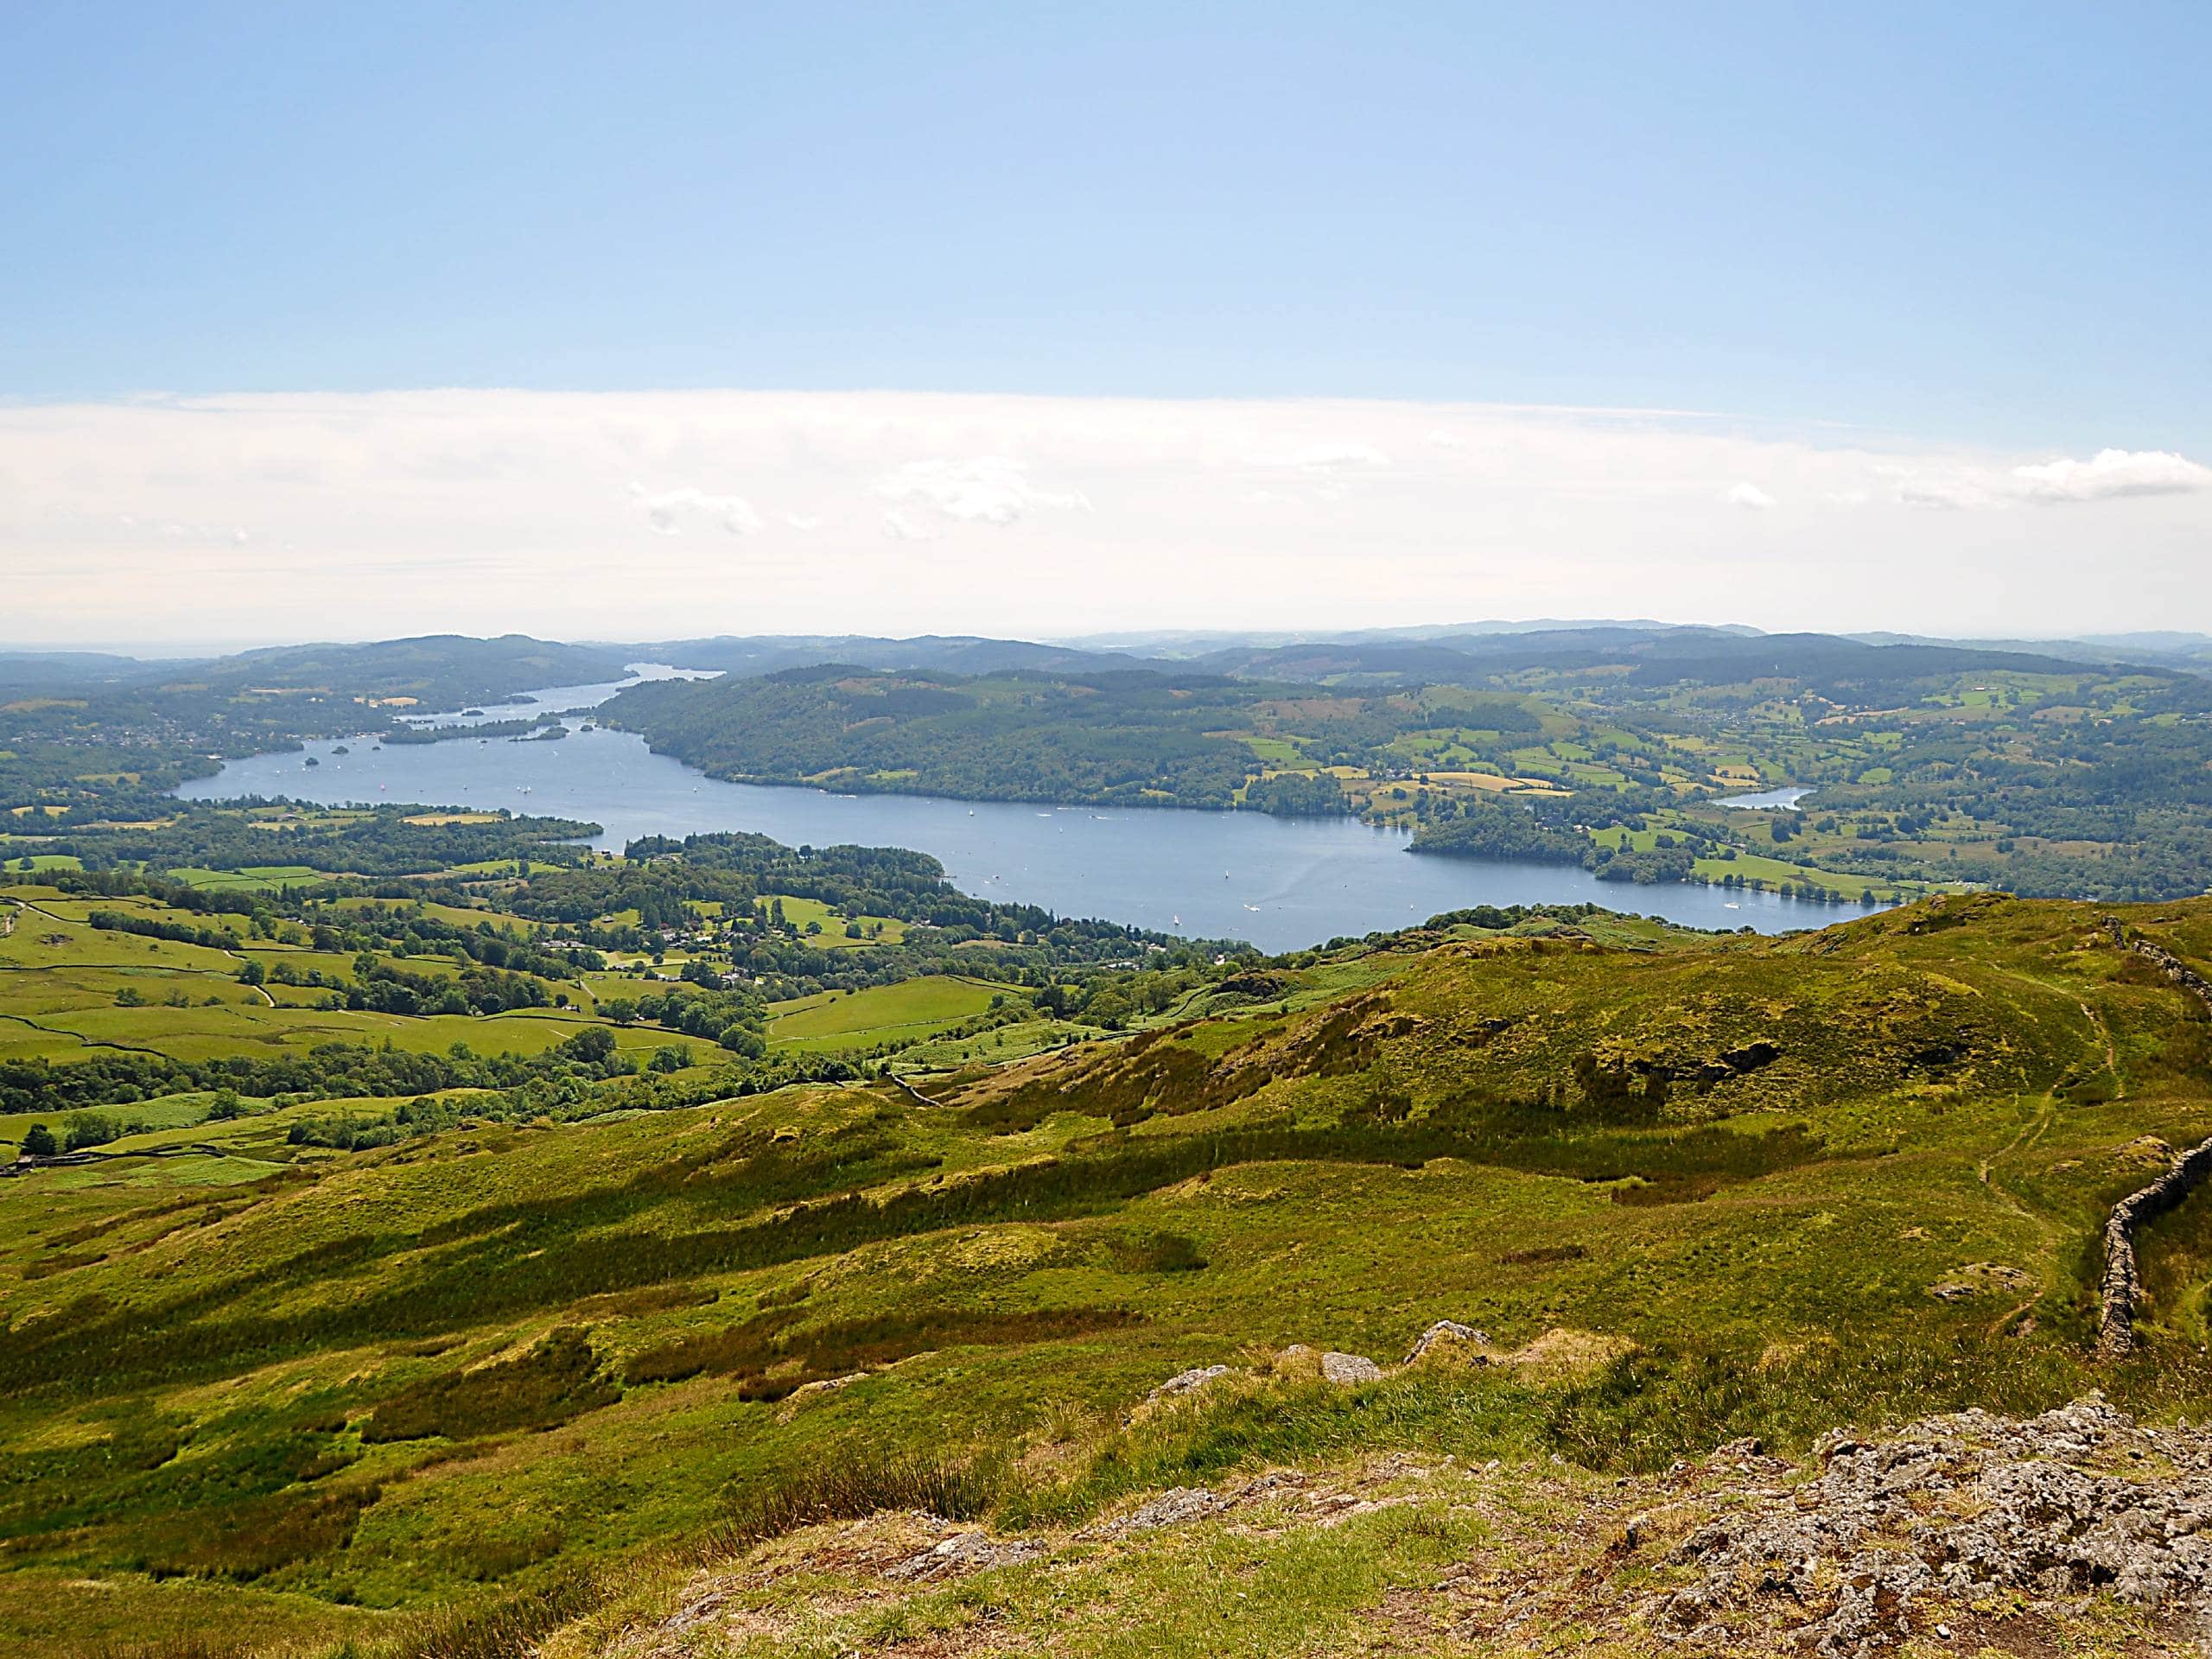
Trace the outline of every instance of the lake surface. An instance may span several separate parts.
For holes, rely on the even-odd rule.
[[[1796,810],[1799,801],[1814,791],[1811,786],[1785,786],[1759,792],[1742,794],[1719,798],[1714,804],[1726,808],[1743,810]]]
[[[595,822],[604,827],[594,844],[615,850],[641,835],[747,830],[791,844],[900,846],[935,855],[957,887],[982,897],[1046,906],[1059,915],[1102,918],[1189,937],[1246,939],[1272,953],[1419,922],[1435,913],[1478,905],[1593,903],[1703,927],[1776,931],[1824,925],[1851,912],[1765,893],[1677,884],[1643,887],[1604,882],[1573,866],[1458,860],[1408,854],[1408,836],[1348,819],[1280,820],[1259,813],[1037,806],[893,795],[856,796],[721,782],[650,750],[635,734],[575,730],[559,741],[463,739],[377,749],[365,738],[309,744],[304,752],[251,757],[179,790],[188,799],[280,797],[326,804],[372,802],[495,808]],[[486,708],[486,719],[589,708],[614,687],[558,688],[535,703]]]

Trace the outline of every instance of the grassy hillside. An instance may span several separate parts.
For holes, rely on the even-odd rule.
[[[353,1643],[355,1654],[491,1653],[551,1631],[555,1652],[600,1652],[696,1599],[696,1567],[728,1574],[706,1651],[1019,1650],[1058,1630],[1069,1653],[1267,1651],[1367,1624],[1473,1542],[1478,1522],[1451,1506],[1364,1511],[1345,1528],[1094,1535],[1147,1493],[1242,1482],[1278,1464],[1369,1502],[1445,1457],[1522,1481],[1498,1501],[1549,1510],[1751,1433],[1797,1450],[1834,1424],[1901,1421],[1953,1405],[2041,1409],[2094,1388],[2153,1415],[2212,1407],[2200,1349],[2212,1262],[2198,1199],[2145,1238],[2145,1351],[2118,1367],[2088,1359],[2101,1214],[2176,1147],[2212,1134],[2212,1044],[2201,1010],[2071,905],[1979,897],[1936,900],[1784,942],[1551,925],[1452,928],[1236,971],[1138,1033],[924,1079],[922,1094],[861,1082],[566,1123],[468,1123],[364,1152],[291,1143],[279,1113],[152,1126],[107,1151],[207,1142],[212,1152],[35,1172],[0,1183],[0,1437],[11,1451],[0,1494],[0,1637],[47,1653],[195,1639],[219,1654]],[[1115,1572],[1042,1578],[1042,1567],[885,1580],[806,1532],[788,1581],[739,1573],[760,1539],[883,1507],[987,1518],[1000,1532],[1114,1539]],[[2127,910],[2128,923],[2202,967],[2212,955],[2212,902]],[[1445,1318],[1484,1334],[1400,1371],[1414,1338]],[[1340,1385],[1316,1373],[1317,1350],[1370,1357],[1388,1373]],[[1231,1370],[1179,1403],[1146,1402],[1166,1378],[1215,1363]],[[818,1037],[870,992],[786,1010]]]

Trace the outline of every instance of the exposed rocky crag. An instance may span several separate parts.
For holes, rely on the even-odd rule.
[[[1652,1611],[1656,1626],[1706,1643],[1730,1646],[1782,1632],[1822,1656],[1862,1656],[1944,1624],[1945,1611],[2010,1592],[2043,1607],[2064,1608],[2101,1592],[2160,1614],[2160,1623],[2199,1637],[2212,1631],[2212,1435],[2201,1431],[2146,1429],[2094,1397],[2021,1421],[1973,1412],[1929,1420],[1884,1441],[1834,1436],[1818,1449],[1822,1468],[1810,1481],[1758,1494],[1749,1510],[1713,1519],[1675,1548],[1669,1562],[1698,1570],[1695,1582],[1661,1596]]]
[[[1122,1576],[1140,1552],[1179,1550],[1184,1529],[1217,1528],[1249,1541],[1328,1530],[1395,1510],[1480,1516],[1486,1541],[1435,1576],[1389,1591],[1363,1625],[1379,1651],[1520,1651],[1548,1634],[1572,1629],[1624,1656],[1804,1655],[1859,1659],[1906,1650],[2038,1656],[2088,1649],[2151,1659],[2212,1653],[2212,1429],[2144,1427],[2095,1395],[2025,1420],[1967,1411],[1880,1435],[1830,1434],[1801,1465],[1746,1439],[1654,1476],[1605,1478],[1554,1459],[1516,1466],[1394,1454],[1325,1470],[1290,1468],[1138,1497],[1078,1529],[1014,1536],[902,1510],[791,1537],[730,1573],[702,1574],[653,1616],[625,1621],[621,1637],[560,1653],[675,1659],[739,1637],[773,1643],[855,1606],[893,1605],[933,1585],[1033,1563],[1067,1584],[1090,1572]],[[1022,1630],[979,1624],[929,1653],[963,1655],[1038,1650]],[[780,1581],[810,1586],[780,1608],[766,1593]],[[1017,1606],[1022,1599],[989,1592],[980,1605]]]

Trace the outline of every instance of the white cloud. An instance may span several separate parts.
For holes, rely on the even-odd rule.
[[[125,512],[115,515],[114,521],[119,529],[134,534],[149,533],[168,540],[201,543],[223,541],[242,545],[251,539],[247,531],[241,527],[168,519],[150,524],[136,515]]]
[[[687,520],[702,520],[719,526],[731,535],[742,537],[754,534],[763,528],[762,518],[748,501],[734,495],[714,495],[689,486],[659,493],[649,492],[642,484],[632,482],[628,488],[634,505],[644,514],[649,528],[657,535],[679,537]]]
[[[1021,465],[997,455],[964,461],[934,459],[910,462],[876,480],[872,492],[882,499],[924,506],[955,521],[1007,526],[1034,510],[1090,510],[1090,501],[1080,492],[1052,492],[1031,484]]]
[[[1434,448],[1454,448],[1462,447],[1463,440],[1452,432],[1442,428],[1433,428],[1427,433],[1425,442]]]
[[[1308,474],[1328,474],[1347,469],[1389,467],[1389,455],[1374,446],[1364,442],[1323,442],[1308,443],[1287,452],[1250,455],[1250,464],[1272,468],[1291,469]]]
[[[1738,482],[1726,492],[1724,499],[1730,504],[1743,508],[1762,511],[1773,508],[1777,504],[1775,498],[1755,484],[1747,480]]]
[[[2106,448],[2087,461],[2067,459],[2014,467],[2012,474],[2029,499],[2042,502],[2080,502],[2111,497],[2179,493],[2202,489],[2212,483],[2212,470],[2168,451],[2133,452]]]
[[[1953,470],[1906,471],[1893,471],[1895,501],[1909,507],[1948,510],[1967,510],[2002,504],[1986,480],[1970,472]]]
[[[1061,634],[1156,626],[1357,627],[1452,617],[1589,615],[1592,594],[1646,593],[1665,615],[1776,626],[1894,627],[1902,592],[1925,632],[2113,631],[2212,613],[2212,481],[2155,442],[2125,461],[1899,440],[1856,444],[1827,426],[1788,431],[1661,414],[1366,401],[1168,401],[897,393],[439,391],[231,396],[83,405],[0,404],[0,560],[10,601],[0,636],[58,645],[130,639],[292,640],[327,632],[334,609],[363,638],[443,631],[652,640],[717,632]],[[663,532],[652,582],[628,581],[607,523],[616,510]],[[820,560],[732,560],[728,537],[759,531],[745,550],[781,539],[835,552],[834,581]],[[2125,517],[2126,534],[2096,537],[2101,581],[2080,583],[2085,515]],[[1741,480],[1779,506],[1715,513]],[[750,500],[716,492],[715,481],[743,479]]]
[[[1966,464],[1885,469],[1895,482],[1895,499],[1905,505],[1952,509],[2004,509],[2027,504],[2081,503],[2129,497],[2184,494],[2212,486],[2212,470],[2170,451],[2133,452],[2106,448],[2087,461],[2067,458],[2005,467]]]

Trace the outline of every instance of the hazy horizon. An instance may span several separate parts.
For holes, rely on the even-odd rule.
[[[969,635],[1103,652],[1134,649],[1149,642],[1199,646],[1246,640],[1292,643],[1350,637],[1476,632],[1530,633],[1589,627],[1742,629],[1751,626],[1726,618],[1529,617],[1471,617],[1452,624],[1408,622],[1362,627],[1332,626],[1241,628],[1232,625],[1072,632],[1041,632]],[[429,637],[496,638],[448,630],[404,628],[396,632],[367,634],[305,633],[296,636],[196,639],[112,638],[57,644],[0,635],[0,655],[88,655],[130,658],[149,663],[204,659],[295,645],[353,645]],[[1929,628],[1910,630],[1847,630],[1843,632],[1871,636],[1886,633],[1955,641],[1963,645],[2108,644],[2212,640],[2212,634],[2187,629],[2137,628],[2031,634],[1968,633]],[[861,637],[893,639],[923,637],[822,626],[753,635],[714,628],[657,638],[589,634],[531,635],[551,643],[591,647],[620,647],[723,638]],[[1823,627],[1757,628],[1763,634],[1810,634],[1838,632]]]
[[[158,399],[0,408],[0,540],[19,628],[46,640],[316,638],[443,632],[658,639],[709,632],[1058,633],[1150,627],[1379,627],[1435,615],[1720,615],[1764,628],[2056,636],[2212,616],[2212,471],[2171,450],[2001,450],[1868,440],[1680,414],[1344,399],[1179,401],[904,393],[445,391]]]

